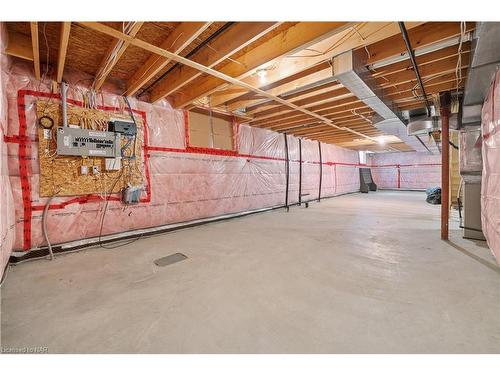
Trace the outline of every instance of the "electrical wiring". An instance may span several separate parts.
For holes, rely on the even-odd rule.
[[[463,41],[465,37],[466,27],[466,23],[465,21],[461,21],[460,26],[460,33],[458,51],[458,56],[457,63],[455,71],[456,81],[456,91],[458,95],[459,86],[462,80],[462,47]]]
[[[126,158],[127,162],[123,166],[117,178],[111,187],[109,193],[105,193],[104,197],[105,203],[103,213],[101,219],[98,241],[100,248],[111,249],[117,248],[119,247],[130,244],[142,238],[142,234],[139,236],[125,242],[109,246],[102,243],[102,233],[104,225],[105,219],[109,204],[109,197],[113,192],[117,184],[122,178],[124,174],[125,166],[128,170],[128,181],[130,181],[132,177],[132,165],[129,160],[134,160],[136,156],[136,145],[137,135],[133,135],[135,136],[129,138],[126,146],[122,147],[122,151],[130,146],[131,140],[134,137],[134,145],[131,157]],[[123,97],[126,104],[131,117],[137,129],[138,129],[131,105],[127,97]]]
[[[102,233],[106,215],[108,209],[109,201],[109,196],[113,191],[117,184],[119,180],[120,181],[123,174],[123,168],[118,177],[115,181],[111,188],[108,196],[105,196],[105,203],[102,217],[101,218],[100,228],[99,232],[98,243],[101,248],[112,249],[127,245],[132,243],[142,238],[143,237],[142,233],[140,236],[132,238],[133,239],[127,241],[123,243],[119,243],[111,246],[102,244]]]
[[[125,42],[123,41],[118,41],[114,47],[110,54],[110,58],[107,59],[106,63],[101,70],[97,73],[92,86],[94,87],[103,77],[107,76],[114,66],[118,58],[118,53],[122,48]],[[137,22],[128,22],[126,26],[125,23],[122,23],[122,32],[127,35],[136,23]]]
[[[47,219],[48,211],[50,204],[53,199],[58,193],[58,192],[52,195],[47,201],[44,208],[42,216],[42,229],[43,235],[47,243],[48,248],[50,256],[50,260],[54,260],[54,255],[52,250],[52,246],[49,239],[47,225]]]
[[[2,277],[0,281],[0,289],[3,286],[7,278],[7,276],[10,266],[9,268],[9,264],[7,261],[7,265],[6,263]]]
[[[46,49],[46,61],[44,73],[41,78],[39,82],[37,91],[41,91],[41,86],[45,80],[47,76],[49,71],[50,49],[46,33],[46,30],[47,22],[45,22],[43,28],[42,35],[43,33]],[[42,117],[46,115],[46,111],[48,107],[52,100],[52,96],[50,96],[48,100],[46,102],[44,107],[42,111]],[[50,86],[48,86],[49,90],[50,92]]]

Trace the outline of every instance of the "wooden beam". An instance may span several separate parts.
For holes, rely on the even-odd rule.
[[[437,62],[437,61],[448,58],[458,56],[458,45],[454,45],[433,52],[418,56],[416,56],[416,62],[419,67]],[[413,68],[410,59],[402,61],[396,63],[385,66],[372,71],[372,76],[375,77],[383,76],[388,78],[392,74],[397,73],[402,71],[413,70]],[[467,42],[463,44],[462,49],[462,53],[470,52],[471,42]]]
[[[57,66],[56,81],[61,84],[63,75],[64,69],[67,50],[69,39],[71,24],[71,22],[62,22],[61,25],[60,41],[59,45],[58,60]]]
[[[31,40],[33,55],[35,78],[39,81],[41,77],[40,70],[40,65],[39,46],[38,27],[38,23],[36,22],[30,22],[31,36]]]
[[[203,48],[190,58],[191,60],[206,67],[211,68],[218,64],[280,25],[280,23],[272,22],[239,22],[229,28],[211,42],[210,45]],[[173,93],[201,75],[197,69],[185,65],[181,65],[173,71],[153,88],[151,94],[151,101],[155,102]]]
[[[107,77],[120,58],[128,47],[130,43],[127,41],[121,40],[117,40],[111,44],[98,69],[93,86],[95,90],[99,90],[104,83]],[[144,22],[134,22],[130,29],[126,34],[133,37],[138,33]]]
[[[282,96],[287,93],[291,92],[305,86],[312,85],[332,78],[332,69],[329,63],[317,65],[317,66],[289,77],[275,84],[267,85],[262,89],[276,96]],[[252,110],[256,108],[260,105],[264,105],[267,103],[265,99],[257,97],[252,93],[246,92],[237,98],[232,99],[230,98],[235,96],[230,94],[223,98],[226,100],[223,105],[230,111],[246,108]],[[218,93],[216,92],[210,96],[213,98]]]
[[[183,22],[173,30],[160,46],[162,48],[177,54],[179,54],[203,33],[213,22]],[[170,63],[171,59],[162,57],[155,54],[151,54],[147,61],[134,73],[127,83],[127,89],[124,95],[133,95],[150,80],[162,69]]]
[[[407,31],[414,49],[420,48],[455,36],[460,35],[460,22],[428,22],[424,24]],[[399,33],[395,35],[368,46],[370,56],[366,64],[371,64],[389,57],[397,56],[406,51],[406,47],[402,37]],[[475,26],[475,22],[468,22],[466,26],[466,32],[471,31]],[[409,24],[405,22],[406,27]]]
[[[284,106],[280,106],[279,108],[263,112],[262,114],[252,120],[252,125],[256,123],[256,125],[267,122],[274,121],[270,119],[278,119],[284,115],[289,114],[295,115],[294,110],[288,108]],[[351,96],[346,98],[340,99],[334,97],[328,102],[321,104],[308,107],[308,110],[313,111],[317,111],[326,109],[337,108],[341,106],[346,106],[352,104],[361,102],[357,97]]]
[[[365,23],[351,23],[337,28],[336,32],[313,44],[305,45],[301,49],[290,53],[278,60],[265,62],[267,66],[256,66],[255,68],[265,68],[269,65],[278,65],[279,69],[269,70],[266,75],[266,79],[265,83],[261,82],[258,76],[254,74],[255,69],[244,75],[239,75],[238,78],[243,80],[253,86],[261,88],[265,85],[278,81],[329,60],[334,56],[352,49],[360,48],[368,44],[374,43],[390,36],[399,34],[399,28],[396,22],[367,22]],[[304,30],[302,33],[307,34],[313,26],[317,27],[318,22],[311,23],[303,22]],[[406,26],[410,29],[421,24],[421,22],[409,22]],[[331,76],[331,70],[323,72],[324,78]],[[220,105],[224,103],[216,100],[215,100],[212,105]],[[276,90],[272,95],[279,95],[283,93]],[[235,95],[227,100],[238,98]],[[233,76],[236,76],[228,72],[226,73]]]
[[[300,120],[302,121],[282,125],[266,126],[262,128],[278,131],[283,131],[292,130],[300,132],[303,130],[310,129],[314,126],[315,127],[324,127],[327,125],[320,124],[317,122]],[[332,120],[335,120],[338,125],[342,121],[355,119],[359,119],[359,116],[355,115],[351,112],[349,113],[341,114],[337,115],[325,116]],[[366,117],[370,117],[374,114],[372,110],[366,110],[364,111],[356,112]]]
[[[222,67],[220,71],[232,77],[242,80],[255,87],[260,87],[264,85],[255,73],[257,69],[263,68],[267,69],[267,75],[275,75],[288,70],[290,65],[295,65],[296,70],[301,63],[300,71],[314,65],[314,61],[310,59],[295,59],[288,57],[295,53],[299,53],[306,48],[314,48],[319,42],[344,31],[352,24],[344,22],[299,22],[283,32],[268,40]],[[172,104],[176,107],[182,107],[197,99],[211,94],[228,86],[223,82],[207,77],[205,79],[195,82],[181,93],[175,96]],[[221,104],[219,99],[211,105],[216,106]],[[280,66],[274,70],[272,66]],[[289,60],[294,60],[291,64]]]
[[[398,99],[401,92],[408,91],[415,85],[415,77],[412,71],[404,71],[391,75],[391,80],[387,80],[380,77],[375,81],[383,88],[391,99]],[[436,75],[441,73],[443,76],[448,78],[454,74],[456,66],[456,57],[454,58],[447,58],[437,61],[436,63],[425,65],[421,71],[422,77],[426,81],[426,86],[434,84],[434,79],[439,82]],[[290,109],[284,106],[273,106],[273,108],[262,112],[251,121],[252,125],[259,126],[289,119],[298,119],[301,115]],[[358,110],[360,101],[356,97],[347,98],[342,100],[332,97],[331,100],[318,105],[306,106],[309,110],[313,111],[325,116],[333,111],[335,112],[354,109]],[[462,65],[463,78],[466,77],[467,64]],[[464,63],[468,58],[468,53],[464,53],[463,58]],[[339,109],[339,105],[345,106]]]
[[[295,86],[295,87],[288,83],[281,87],[277,87],[266,91],[271,92],[275,95],[279,95],[288,90],[296,89],[301,83],[308,84],[326,79],[331,76],[331,67],[327,64],[320,64],[310,75],[302,76]],[[419,56],[417,56],[417,63],[421,66],[428,64],[432,64],[440,60],[457,55],[457,46],[451,46],[446,48]],[[379,77],[383,76],[389,78],[390,74],[412,70],[409,60],[405,60],[382,67],[373,72],[373,77]],[[436,34],[432,35],[426,35],[425,39],[419,38],[420,48],[454,36],[456,29],[453,25],[445,25],[448,26]],[[247,107],[250,105],[255,105],[264,101],[261,99],[249,99],[241,101],[227,104],[227,110],[232,111],[238,108]],[[368,48],[373,49],[375,54],[380,55],[378,51],[382,46],[387,47],[383,40],[381,45],[368,46]],[[420,27],[413,28],[418,31],[415,35],[418,37],[423,31],[427,31],[428,27]],[[465,42],[462,48],[463,53],[470,51],[470,42]],[[255,108],[252,108],[253,112],[248,113],[256,113]],[[466,61],[467,57],[463,57],[463,61]]]
[[[182,64],[225,81],[233,85],[237,85],[282,104],[286,105],[294,110],[301,112],[319,120],[335,128],[358,135],[367,139],[372,139],[371,137],[346,127],[339,127],[332,121],[327,118],[302,107],[300,107],[281,98],[271,95],[260,89],[252,86],[201,64],[165,50],[137,38],[130,36],[103,24],[96,22],[78,22],[84,26],[122,40],[127,41],[136,46],[149,51],[176,61]]]
[[[311,95],[305,95],[305,97],[298,96],[292,100],[286,96],[286,99],[300,106],[310,106],[313,104],[321,104],[322,102],[326,102],[334,100],[339,100],[346,97],[352,97],[353,95],[348,89],[338,83],[337,85],[328,87],[325,89],[321,89]],[[257,110],[246,112],[249,114],[258,116],[268,114],[278,110],[284,106],[278,106],[274,105],[264,111],[260,106]]]
[[[31,39],[29,36],[16,32],[8,32],[8,38],[7,45],[5,49],[5,54],[16,57],[31,61],[33,61],[33,49]]]

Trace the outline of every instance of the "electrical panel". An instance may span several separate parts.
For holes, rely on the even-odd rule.
[[[121,134],[113,132],[92,130],[68,127],[61,127],[57,129],[57,155],[101,157],[110,158],[116,158],[121,156]]]

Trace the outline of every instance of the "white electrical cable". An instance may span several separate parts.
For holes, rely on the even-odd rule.
[[[462,47],[463,41],[465,37],[466,26],[466,22],[462,21],[460,24],[460,28],[461,34],[460,32],[458,51],[458,56],[457,63],[455,71],[456,79],[456,89],[457,93],[458,93],[460,82],[461,84],[462,78]]]
[[[51,202],[55,195],[54,193],[48,200],[45,205],[42,217],[42,231],[47,244],[50,256],[50,260],[54,260],[54,255],[52,250],[52,246],[49,239],[48,235],[47,222],[47,216],[49,207]]]

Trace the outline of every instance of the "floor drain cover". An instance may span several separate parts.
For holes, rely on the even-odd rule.
[[[176,253],[158,259],[153,262],[157,265],[161,267],[173,264],[180,261],[187,259],[187,258],[188,257],[181,253]]]

